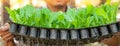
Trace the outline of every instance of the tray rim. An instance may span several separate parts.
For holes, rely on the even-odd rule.
[[[15,23],[11,21],[7,23],[12,24],[14,24],[22,26],[31,27],[29,28],[34,28],[45,29],[49,29],[62,30],[79,30],[86,29],[90,29],[102,27],[107,26],[114,24],[120,23],[120,22],[114,22],[109,24],[97,26],[93,27],[81,28],[52,28],[40,27],[30,26],[22,24]]]

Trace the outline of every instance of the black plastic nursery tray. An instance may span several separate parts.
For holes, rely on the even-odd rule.
[[[80,45],[84,44],[91,43],[102,40],[102,39],[111,37],[113,34],[119,32],[120,28],[120,22],[113,23],[111,24],[105,25],[94,27],[77,29],[65,29],[49,28],[44,28],[34,27],[22,25],[16,23],[10,22],[10,27],[9,31],[13,34],[14,34],[16,39],[22,41],[27,44],[30,44],[32,46],[39,45],[37,46],[42,45]]]

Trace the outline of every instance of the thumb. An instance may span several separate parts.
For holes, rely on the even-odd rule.
[[[5,31],[9,30],[9,24],[7,22],[6,24],[0,27],[0,31]]]
[[[4,25],[9,27],[10,26],[9,23],[4,23],[6,24]]]

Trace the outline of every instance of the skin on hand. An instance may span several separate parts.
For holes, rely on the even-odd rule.
[[[117,33],[110,38],[106,39],[105,38],[102,42],[108,45],[109,46],[119,46],[120,44],[120,32]]]
[[[5,42],[5,46],[15,46],[14,41],[13,43],[13,38],[14,36],[8,31],[10,26],[9,25],[7,22],[5,25],[0,27],[0,35],[4,41]]]

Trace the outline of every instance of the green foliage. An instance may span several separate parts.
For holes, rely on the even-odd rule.
[[[56,12],[53,12],[46,8],[43,8],[39,9],[41,8],[36,8],[31,5],[28,5],[22,8],[20,8],[16,10],[12,10],[7,7],[6,8],[10,16],[10,18],[13,22],[25,25],[38,27],[53,28],[85,28],[97,26],[108,24],[115,22],[116,22],[116,14],[118,6],[118,3],[114,3],[111,5],[109,4],[109,0],[108,1],[108,2],[103,5],[97,6],[99,7],[94,7],[91,5],[89,5],[85,8],[77,8],[79,9],[71,8],[69,9],[65,12],[60,11]]]

